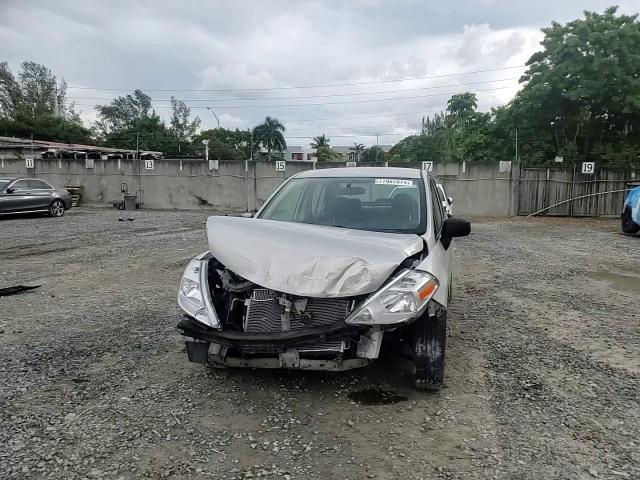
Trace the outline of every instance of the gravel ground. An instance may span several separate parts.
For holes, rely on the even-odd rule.
[[[340,374],[249,370],[212,370],[187,362],[181,338],[175,328],[179,315],[175,300],[178,282],[188,259],[206,249],[205,212],[134,212],[134,222],[118,221],[121,212],[78,208],[59,219],[31,217],[0,220],[0,285],[41,284],[40,289],[0,299],[0,478],[73,478],[316,479],[403,479],[456,478],[545,479],[640,478],[640,247],[640,238],[619,235],[617,221],[550,219],[481,220],[474,223],[472,236],[456,242],[456,266],[448,348],[446,387],[436,394],[412,391],[407,362],[391,355],[368,368]],[[395,403],[368,405],[351,399],[372,387],[396,393]]]

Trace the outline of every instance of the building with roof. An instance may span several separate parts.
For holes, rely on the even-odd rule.
[[[0,158],[45,158],[68,159],[119,159],[136,158],[147,159],[162,158],[163,153],[158,151],[139,151],[127,149],[112,148],[94,145],[70,144],[49,141],[25,139],[13,137],[6,137],[0,136]]]

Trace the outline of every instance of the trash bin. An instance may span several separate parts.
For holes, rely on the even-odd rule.
[[[137,196],[135,195],[124,195],[124,204],[125,210],[135,210],[137,206]]]

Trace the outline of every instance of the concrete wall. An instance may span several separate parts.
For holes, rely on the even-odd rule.
[[[218,161],[217,169],[211,169],[208,162],[198,159],[166,159],[154,161],[153,169],[145,169],[145,162],[140,160],[95,160],[93,168],[86,168],[85,160],[34,159],[34,168],[27,169],[25,159],[1,159],[0,164],[0,175],[40,177],[58,186],[69,184],[83,185],[82,205],[108,205],[122,200],[121,184],[126,183],[130,192],[143,190],[145,208],[197,209],[201,208],[234,211],[242,211],[259,207],[284,179],[301,171],[313,168],[313,164],[305,162],[286,163],[286,172],[275,171],[275,163],[261,162]],[[514,164],[513,175],[510,171],[500,172],[497,164],[451,164],[434,164],[434,174],[443,185],[448,195],[454,197],[454,210],[457,215],[472,216],[507,216],[516,214],[518,168]],[[317,168],[342,167],[344,162],[317,164]],[[420,168],[421,163],[389,163],[389,165]]]

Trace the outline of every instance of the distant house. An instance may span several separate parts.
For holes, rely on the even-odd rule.
[[[284,159],[287,161],[300,161],[311,162],[316,160],[316,155],[314,150],[309,147],[303,146],[288,146],[286,151],[284,153]]]
[[[14,158],[18,157],[29,158],[83,159],[119,159],[136,158],[136,154],[139,153],[139,158],[144,159],[162,158],[163,153],[158,151],[140,151],[125,149],[111,148],[93,145],[73,144],[68,144],[57,142],[16,138],[14,137],[4,137],[0,136],[0,158]]]

